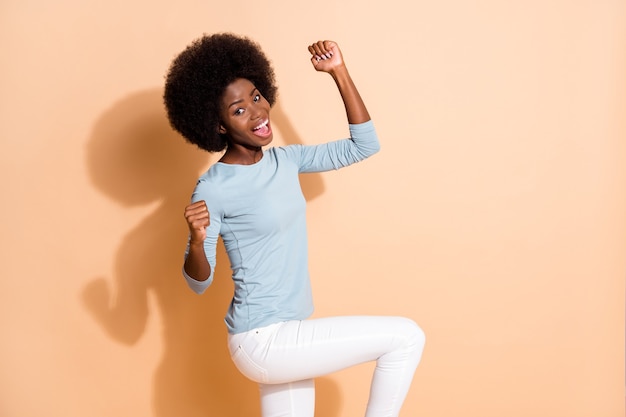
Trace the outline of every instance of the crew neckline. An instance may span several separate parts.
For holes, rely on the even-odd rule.
[[[257,162],[250,164],[244,164],[230,163],[218,161],[216,163],[224,166],[241,167],[251,167],[259,165],[265,158],[266,151],[264,150],[263,150],[261,158]]]

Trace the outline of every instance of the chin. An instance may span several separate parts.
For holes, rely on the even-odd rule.
[[[273,140],[273,134],[270,134],[269,136],[265,138],[261,141],[262,145],[260,146],[266,146],[270,144]]]

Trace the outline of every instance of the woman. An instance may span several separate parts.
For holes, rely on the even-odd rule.
[[[224,33],[201,37],[174,59],[167,75],[164,97],[171,125],[189,141],[210,152],[224,152],[220,160],[200,177],[185,215],[190,233],[183,272],[188,285],[200,295],[212,282],[218,236],[222,237],[231,265],[235,291],[225,320],[228,330],[228,344],[234,363],[241,372],[260,386],[262,412],[264,417],[292,416],[297,417],[314,416],[314,378],[363,362],[376,361],[366,417],[398,416],[423,350],[424,334],[412,320],[400,317],[353,316],[310,319],[313,309],[308,269],[305,205],[297,174],[338,169],[365,159],[379,150],[378,138],[363,101],[349,74],[338,45],[331,41],[318,41],[308,47],[313,67],[332,76],[343,100],[349,125],[350,138],[315,146],[293,145],[263,149],[273,141],[270,112],[277,93],[273,69],[258,44],[244,37]]]

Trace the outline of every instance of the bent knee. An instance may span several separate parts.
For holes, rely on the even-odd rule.
[[[426,338],[425,333],[421,327],[413,320],[408,318],[404,318],[405,322],[406,331],[406,335],[408,343],[417,347],[420,349],[425,345]]]

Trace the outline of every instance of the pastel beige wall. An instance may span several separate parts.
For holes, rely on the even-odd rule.
[[[256,387],[237,374],[225,351],[222,319],[231,291],[224,254],[216,283],[202,298],[186,290],[179,273],[186,232],[181,214],[197,175],[213,161],[170,131],[161,106],[162,79],[172,57],[200,34],[229,30],[256,38],[273,60],[280,85],[280,99],[273,117],[277,143],[318,143],[346,135],[342,105],[329,77],[311,70],[305,45],[322,37],[337,40],[376,122],[384,147],[378,156],[351,169],[307,177],[303,186],[309,201],[311,265],[318,316],[341,314],[402,314],[416,319],[428,333],[427,349],[404,408],[403,416],[616,417],[624,415],[624,306],[626,253],[625,88],[626,15],[624,1],[388,1],[370,5],[358,0],[301,2],[110,1],[106,2],[5,0],[0,5],[0,123],[2,191],[2,253],[0,291],[0,415],[8,417],[201,416],[259,416]],[[319,379],[318,416],[362,416],[371,368],[368,364]]]

